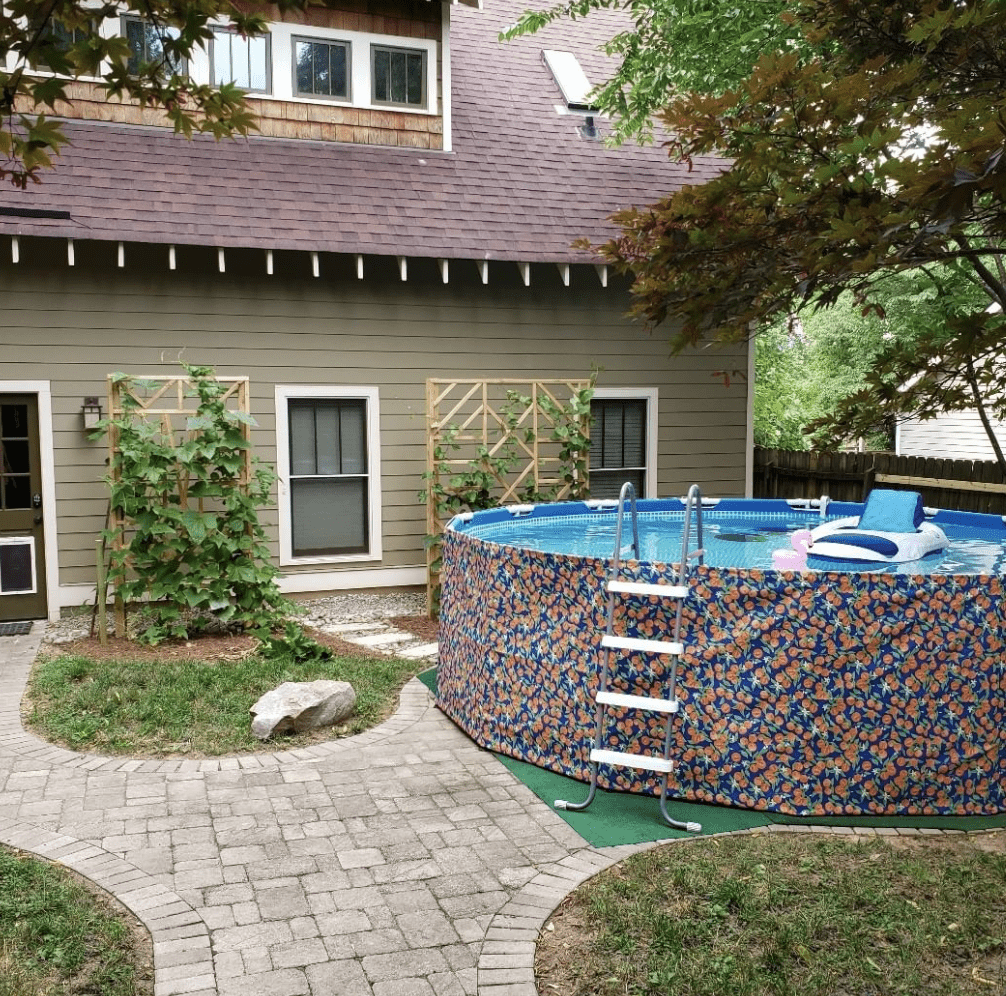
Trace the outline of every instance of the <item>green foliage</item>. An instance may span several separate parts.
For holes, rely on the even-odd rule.
[[[41,860],[0,848],[0,996],[68,996],[72,993],[100,993],[104,996],[133,996],[137,991],[137,969],[126,924],[105,910],[84,886],[74,881],[65,870]]]
[[[77,78],[97,79],[109,98],[137,101],[140,106],[161,108],[177,132],[188,137],[198,131],[219,138],[247,133],[256,127],[243,92],[231,83],[215,86],[196,83],[175,68],[209,45],[214,25],[226,24],[243,35],[262,35],[267,29],[266,19],[233,0],[132,0],[120,3],[79,0],[10,0],[0,13],[0,158],[0,177],[23,189],[28,182],[41,183],[40,171],[52,166],[51,157],[65,141],[59,126],[46,118],[44,111],[67,99],[68,89]],[[155,59],[130,70],[131,49],[123,36],[102,37],[99,28],[104,20],[117,20],[126,13],[142,18],[150,25],[162,51]],[[279,11],[304,10],[308,0],[276,0]]]
[[[947,268],[978,291],[978,303],[955,300],[953,288],[939,289],[932,304],[932,331],[879,357],[875,384],[888,413],[900,417],[976,406],[994,415],[1006,409],[996,378],[1006,347],[1006,318],[987,310],[990,305],[1006,306],[1006,276],[999,253],[1006,226],[1006,167],[1002,102],[1006,87],[1006,19],[997,0],[948,4],[935,0],[896,5],[844,0],[794,0],[786,10],[810,48],[765,53],[747,78],[723,95],[683,94],[672,101],[660,117],[671,135],[670,152],[687,160],[716,155],[731,167],[707,184],[686,186],[653,206],[617,215],[624,233],[601,249],[610,263],[633,276],[634,314],[655,325],[668,320],[675,352],[708,339],[741,341],[754,329],[808,306],[831,307],[850,292],[860,308],[882,312],[877,290],[892,272],[924,273],[940,288]],[[859,434],[868,421],[860,400],[831,421],[832,430]]]
[[[264,532],[258,520],[258,508],[269,501],[274,475],[253,460],[250,481],[243,481],[249,445],[241,428],[250,417],[228,409],[224,386],[216,380],[210,367],[184,367],[190,379],[189,396],[199,398],[195,414],[188,419],[186,437],[179,442],[174,433],[142,416],[139,403],[128,390],[122,392],[124,415],[101,422],[102,430],[114,431],[117,443],[110,483],[112,507],[125,518],[124,528],[106,531],[105,538],[113,543],[108,576],[118,596],[127,602],[145,599],[150,621],[140,639],[155,644],[167,638],[185,638],[193,626],[214,617],[237,629],[268,629],[282,620],[284,602],[274,582],[277,571],[270,563]],[[146,385],[121,373],[114,378],[141,389]]]
[[[282,632],[266,632],[261,635],[262,653],[273,656],[286,656],[298,663],[311,663],[331,660],[331,652],[305,633],[302,627],[291,620],[285,623]]]
[[[799,27],[781,16],[787,5],[783,0],[764,0],[742,3],[731,0],[576,0],[542,11],[528,11],[500,36],[505,39],[536,32],[552,21],[568,17],[575,20],[602,9],[621,8],[632,21],[632,28],[618,33],[603,46],[607,54],[618,59],[618,67],[610,79],[599,85],[593,97],[598,107],[613,118],[613,141],[620,142],[630,138],[645,141],[652,139],[652,118],[679,93],[692,91],[720,95],[745,79],[762,53],[787,48],[810,49]]]

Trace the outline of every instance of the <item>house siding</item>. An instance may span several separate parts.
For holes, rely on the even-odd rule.
[[[0,264],[0,351],[6,380],[50,380],[52,389],[60,584],[94,584],[94,542],[106,516],[105,445],[83,433],[80,411],[83,396],[104,394],[108,373],[177,374],[177,360],[214,366],[220,375],[249,376],[256,456],[271,466],[275,459],[275,385],[377,386],[380,393],[383,559],[378,562],[294,566],[283,573],[419,567],[424,563],[425,510],[417,497],[425,464],[425,382],[427,378],[587,377],[593,364],[601,368],[598,384],[608,388],[646,386],[659,388],[658,493],[681,494],[695,481],[710,495],[744,494],[747,386],[739,382],[726,389],[715,371],[747,365],[741,353],[702,349],[671,358],[665,335],[649,332],[623,317],[629,301],[624,287],[601,288],[593,267],[573,267],[571,287],[564,287],[555,265],[532,265],[530,287],[525,287],[514,264],[491,264],[489,284],[483,287],[475,263],[454,263],[446,286],[434,261],[409,259],[408,281],[401,282],[394,260],[366,257],[364,280],[356,280],[353,257],[322,256],[320,278],[312,279],[304,254],[276,255],[276,276],[265,277],[262,252],[227,252],[227,273],[217,273],[215,251],[178,248],[179,269],[168,272],[165,249],[129,247],[124,270],[103,259],[108,247],[78,243],[74,268],[53,256],[63,243],[23,240],[22,265]],[[263,513],[274,557],[278,554],[276,504]]]
[[[897,430],[896,451],[898,455],[950,459],[979,460],[996,460],[995,455],[977,411],[943,414],[929,420],[915,420],[902,423]],[[1006,423],[992,421],[1000,445],[1006,447]]]

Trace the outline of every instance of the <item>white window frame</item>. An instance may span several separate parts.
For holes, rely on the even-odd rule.
[[[596,387],[593,394],[593,399],[622,401],[643,399],[646,403],[646,464],[644,478],[645,494],[639,497],[652,498],[658,497],[658,467],[657,469],[659,392],[657,387]]]
[[[275,389],[276,423],[276,466],[278,478],[279,544],[279,561],[281,566],[378,561],[382,559],[380,433],[379,392],[378,387],[289,385],[277,385]],[[342,399],[363,400],[366,404],[367,453],[369,486],[368,533],[370,548],[367,552],[322,556],[294,557],[292,546],[292,520],[290,499],[289,403],[290,399]]]

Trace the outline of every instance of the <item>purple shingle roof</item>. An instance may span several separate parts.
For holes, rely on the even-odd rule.
[[[615,210],[648,203],[685,184],[703,182],[724,167],[719,159],[696,160],[692,167],[670,161],[660,146],[608,148],[579,135],[582,116],[558,113],[564,102],[540,55],[543,48],[573,51],[593,83],[608,77],[612,67],[598,47],[619,28],[618,12],[600,12],[582,20],[551,25],[537,35],[499,44],[497,34],[529,5],[529,0],[485,0],[484,10],[452,7],[453,152],[442,152],[255,137],[218,143],[200,136],[190,142],[163,129],[70,121],[63,128],[71,143],[40,185],[25,192],[0,190],[0,206],[70,211],[71,221],[0,217],[0,232],[123,241],[432,257],[534,261],[588,261],[589,255],[570,248],[578,237],[600,241],[616,231],[607,219]]]

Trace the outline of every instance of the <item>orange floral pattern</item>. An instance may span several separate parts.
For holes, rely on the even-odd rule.
[[[795,573],[698,567],[683,612],[684,653],[677,680],[682,710],[674,720],[672,794],[681,798],[798,815],[902,814],[986,815],[1006,811],[1006,603],[1000,576]],[[586,781],[605,618],[605,560],[544,553],[500,545],[450,531],[444,536],[438,697],[441,709],[482,746]],[[612,709],[604,747],[621,751],[660,754],[665,736],[662,716]],[[673,627],[674,603],[653,598],[625,598],[619,610],[619,633],[668,639]],[[612,661],[615,690],[659,696],[665,690],[669,657],[633,654]],[[659,792],[656,776],[630,769],[601,766],[600,786],[638,792]],[[624,577],[651,582],[674,580],[668,565],[629,562]]]

